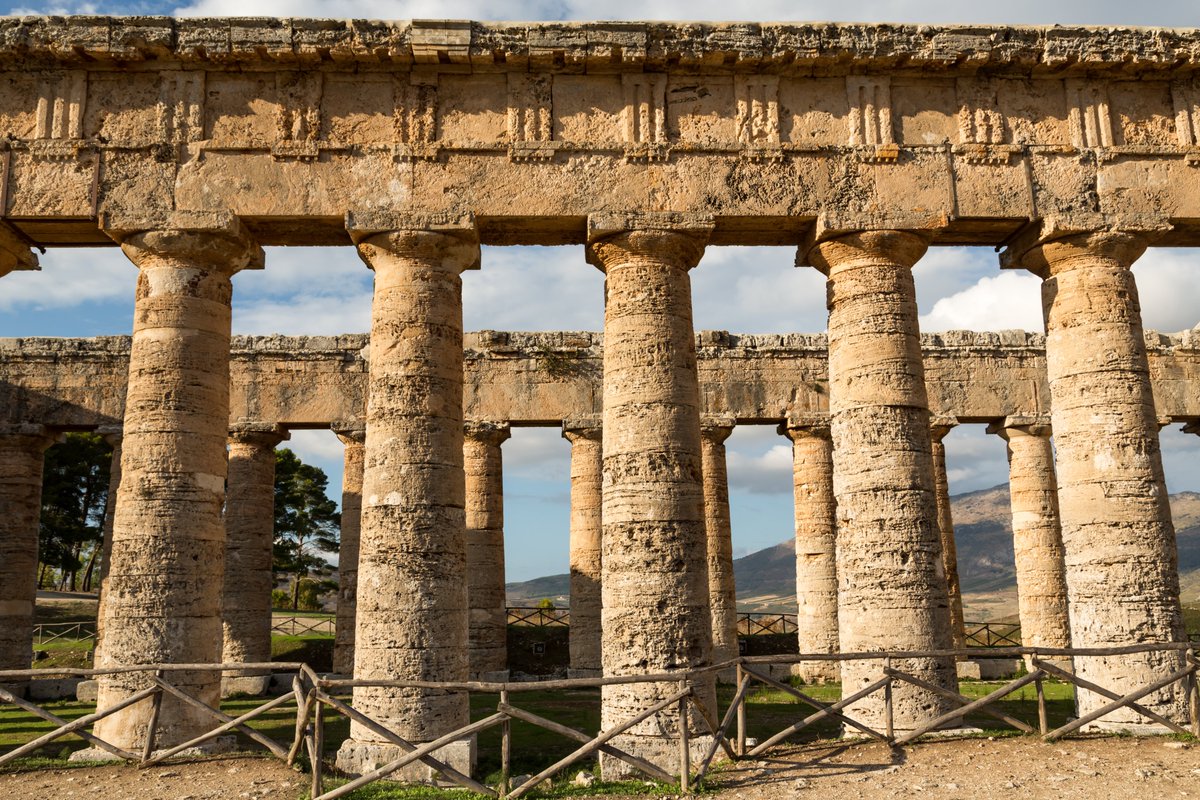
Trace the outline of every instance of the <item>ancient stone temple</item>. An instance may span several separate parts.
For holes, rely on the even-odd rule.
[[[1158,444],[1159,424],[1200,420],[1200,340],[1143,332],[1132,263],[1148,248],[1200,244],[1200,37],[1194,31],[776,24],[378,22],[374,21],[32,17],[0,21],[0,272],[36,266],[33,247],[120,246],[137,270],[132,339],[0,341],[0,494],[8,506],[0,543],[0,667],[20,664],[29,650],[40,454],[58,431],[121,427],[120,479],[103,607],[101,667],[258,657],[263,641],[260,569],[269,453],[290,428],[332,427],[346,444],[347,521],[337,667],[358,677],[454,682],[503,672],[503,442],[511,425],[559,426],[572,445],[572,656],[577,674],[617,676],[702,670],[731,657],[731,548],[722,442],[734,425],[774,425],[793,442],[801,651],[945,651],[961,630],[941,437],[952,424],[987,424],[1008,443],[1023,622],[1043,646],[1163,643],[1182,637],[1175,545]],[[370,336],[230,338],[232,275],[270,265],[264,246],[354,247],[375,278]],[[606,274],[604,333],[463,334],[461,272],[489,266],[480,245],[586,245],[588,265]],[[828,335],[746,336],[693,330],[690,274],[714,247],[779,246],[783,263],[819,269],[828,280]],[[987,245],[1003,251],[999,265],[1042,278],[1046,333],[921,335],[912,270],[932,246]],[[357,686],[355,707],[414,742],[432,742],[468,721],[463,692]],[[1079,660],[1076,671],[1120,693],[1178,671],[1183,655],[1156,653]],[[619,746],[652,761],[674,760],[679,719],[664,711],[620,736]],[[673,681],[605,687],[601,715],[608,728],[677,690]],[[909,685],[896,693],[896,729],[912,730],[950,708],[941,694]],[[396,750],[357,724],[338,755],[348,772],[369,770]],[[188,706],[168,700],[156,720],[159,747],[190,739],[203,723]],[[100,736],[137,751],[152,720],[138,705],[104,721]],[[841,680],[847,694],[879,678],[879,661],[845,661],[836,675],[816,661],[799,668],[807,678]],[[955,684],[952,657],[907,658],[901,666],[937,688]],[[1170,720],[1187,717],[1183,690],[1167,687],[1141,701]],[[101,704],[127,698],[144,680],[134,672],[101,679]],[[177,680],[203,702],[217,702],[220,677],[200,670]],[[462,738],[436,755],[468,772],[475,744]],[[882,702],[871,695],[850,708],[870,725],[882,722]],[[715,675],[691,678],[694,693],[712,708]],[[1141,722],[1121,711],[1100,724],[1135,729]],[[581,368],[546,370],[545,353],[556,353]],[[699,716],[683,719],[699,749],[706,745]],[[1081,714],[1105,701],[1081,691]]]

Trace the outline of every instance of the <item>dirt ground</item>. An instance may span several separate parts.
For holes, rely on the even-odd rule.
[[[1200,746],[1167,739],[1090,739],[1048,744],[1030,737],[994,740],[973,739],[924,743],[894,754],[885,746],[873,744],[818,744],[780,750],[774,757],[725,767],[718,775],[718,792],[705,796],[728,800],[779,800],[810,797],[825,800],[860,798],[867,800],[902,797],[989,798],[999,796],[1052,800],[1071,798],[1137,800],[1141,798],[1200,798]],[[229,758],[212,761],[171,765],[143,770],[122,766],[43,771],[0,776],[0,796],[6,800],[168,800],[296,800],[307,792],[306,776],[290,770],[278,761],[258,758]]]

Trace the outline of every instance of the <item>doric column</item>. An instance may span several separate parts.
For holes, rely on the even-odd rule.
[[[38,544],[44,453],[54,438],[40,425],[0,426],[0,508],[4,509],[0,522],[3,528],[0,532],[0,670],[29,670],[32,662],[33,622],[38,570]],[[25,681],[3,684],[23,693]]]
[[[700,400],[688,271],[700,260],[711,226],[711,220],[663,215],[589,218],[589,260],[607,274],[603,363],[603,456],[602,657],[605,676],[668,672],[708,666],[711,662],[711,616],[709,611],[699,414]],[[666,768],[678,763],[677,716],[664,710],[617,738],[616,745]],[[609,730],[678,690],[675,683],[605,686],[602,692],[602,729]],[[715,708],[715,682],[710,673],[695,682],[695,691],[709,709]],[[630,774],[627,765],[602,756],[602,769],[607,777]],[[704,725],[695,717],[688,721],[697,735]]]
[[[222,662],[262,663],[271,661],[271,594],[274,583],[273,579],[275,447],[290,435],[277,425],[269,423],[240,423],[229,431],[227,497],[225,508],[226,547],[222,612],[224,635]],[[222,682],[222,693],[263,694],[271,681],[269,671],[240,671],[224,674]]]
[[[341,521],[338,572],[339,583],[336,615],[333,665],[334,673],[351,676],[354,672],[357,583],[361,519],[365,432],[365,425],[360,421],[336,423],[332,428],[344,446],[344,457],[341,510]]]
[[[836,563],[837,511],[833,483],[833,452],[828,416],[790,419],[778,429],[792,441],[793,467],[798,653],[836,653],[839,647],[837,567]],[[807,683],[836,682],[840,676],[839,663],[831,661],[810,661],[796,664],[792,672]]]
[[[988,427],[1006,441],[1010,475],[1009,486],[1022,643],[1027,647],[1070,648],[1068,601],[1053,452],[1049,420],[1010,418]]]
[[[350,214],[346,220],[361,257],[375,271],[360,541],[354,678],[459,681],[468,679],[468,605],[464,521],[462,271],[478,265],[480,247],[472,218],[431,215]],[[469,722],[467,694],[434,690],[355,687],[354,707],[411,742],[430,742]],[[401,754],[398,749],[356,722],[338,753],[338,767],[350,774],[364,773]],[[473,762],[474,740],[459,740],[434,754],[465,773]],[[396,777],[412,780],[432,779],[430,769],[420,764]]]
[[[472,679],[502,681],[507,680],[507,610],[506,602],[503,515],[502,445],[511,435],[508,423],[492,422],[471,422],[466,424],[464,450],[466,553],[469,611],[469,672]]]
[[[1145,251],[1146,239],[1125,232],[1061,233],[1045,225],[1026,240],[1012,244],[1004,256],[1006,265],[1024,267],[1043,278],[1043,307],[1046,323],[1046,359],[1056,456],[1059,500],[1073,647],[1085,648],[1179,641],[1184,638],[1180,601],[1175,539],[1159,447],[1158,428],[1136,285],[1130,266]],[[1183,668],[1183,653],[1174,651],[1106,657],[1075,658],[1076,675],[1123,695]],[[1188,707],[1186,689],[1176,682],[1138,702],[1170,719],[1187,723]],[[1132,730],[1154,729],[1134,711],[1123,709],[1103,717],[1095,727]],[[1077,712],[1082,716],[1109,702],[1098,694],[1081,690],[1077,694]]]
[[[963,607],[958,569],[957,555],[943,439],[958,423],[954,418],[938,417],[933,419],[931,426],[931,443],[936,491],[937,523],[940,537],[942,561],[947,587],[949,606],[952,644],[955,650],[966,647]]]
[[[112,553],[104,612],[104,645],[98,667],[114,667],[159,663],[214,663],[220,660],[222,641],[221,602],[225,541],[222,507],[225,497],[232,275],[243,268],[261,266],[264,255],[233,216],[219,213],[179,213],[150,229],[119,227],[107,219],[109,232],[139,269],[125,411],[121,480],[114,520]],[[212,717],[165,695],[158,718],[157,746],[170,747],[211,728]],[[146,737],[152,706],[140,702],[96,724],[98,737],[136,752]],[[219,672],[172,672],[172,684],[214,708],[219,702]],[[146,674],[126,673],[101,677],[97,705],[108,707],[147,685]]]
[[[602,476],[602,432],[600,420],[564,422],[563,435],[571,444],[570,481],[570,625],[569,629],[570,677],[593,677],[601,675]]]
[[[928,407],[911,267],[926,250],[927,239],[913,233],[881,230],[838,235],[812,245],[806,259],[828,276],[830,411],[838,521],[839,639],[841,652],[946,650],[951,645],[947,592],[941,557]],[[896,730],[913,729],[949,710],[953,705],[938,694],[907,684],[896,684],[893,695]],[[902,659],[897,667],[941,687],[953,688],[957,681],[952,658]],[[844,695],[855,692],[882,676],[880,661],[846,661],[841,669]],[[884,724],[884,701],[878,692],[851,706],[853,715],[877,729]]]
[[[102,528],[101,551],[98,587],[98,603],[95,644],[94,649],[94,662],[99,662],[99,654],[103,641],[104,604],[106,599],[106,583],[112,550],[113,525],[118,494],[121,480],[122,430],[121,425],[99,427],[97,431],[112,448],[110,468],[110,478]]]
[[[725,441],[733,432],[735,422],[733,418],[707,417],[701,421],[701,442],[704,510],[707,540],[707,555],[709,600],[712,622],[712,662],[718,664],[738,657],[736,590],[733,567],[733,554]],[[735,682],[735,669],[730,669],[717,674],[725,682]]]

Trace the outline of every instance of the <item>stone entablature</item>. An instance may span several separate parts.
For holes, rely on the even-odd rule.
[[[1081,230],[1116,222],[1167,234],[1161,244],[1200,243],[1200,195],[1193,190],[1200,161],[1200,34],[1195,30],[785,24],[380,22],[291,19],[49,18],[0,19],[0,131],[5,141],[0,167],[0,212],[37,245],[107,243],[95,223],[143,229],[172,211],[228,211],[241,217],[260,244],[346,244],[345,211],[401,207],[424,213],[472,211],[483,243],[583,243],[588,214],[673,211],[714,214],[711,244],[797,244],[818,217],[837,231],[879,225],[930,231],[938,243],[1000,244],[1038,216]],[[660,191],[643,191],[649,174]]]
[[[465,404],[467,419],[503,420],[518,424],[551,425],[599,413],[602,335],[594,332],[555,332],[533,333],[484,331],[465,334],[466,393]],[[361,416],[367,389],[366,335],[348,334],[337,336],[246,336],[233,339],[231,425],[245,420],[268,421],[295,427],[320,427]],[[65,429],[114,424],[122,419],[129,345],[128,336],[88,339],[42,338],[0,339],[0,398],[9,424],[34,423]],[[696,334],[703,413],[732,415],[739,423],[771,423],[827,410],[826,338],[823,334],[746,335],[704,330]],[[1043,335],[1018,331],[985,332],[955,331],[922,335],[927,384],[933,413],[976,422],[1049,414]],[[1179,421],[1200,419],[1200,330],[1171,335],[1146,332],[1157,411],[1161,418]]]

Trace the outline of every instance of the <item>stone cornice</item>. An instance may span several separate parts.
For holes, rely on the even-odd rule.
[[[1200,33],[1197,29],[900,25],[841,23],[656,23],[634,22],[494,23],[448,20],[379,21],[258,18],[176,18],[166,17],[0,17],[0,62],[56,63],[95,68],[107,64],[177,61],[208,68],[300,65],[357,68],[433,67],[440,70],[586,72],[693,70],[727,72],[768,70],[786,74],[842,74],[875,68],[893,71],[973,73],[980,70],[1032,74],[1078,74],[1160,72],[1196,69],[1200,64]]]

